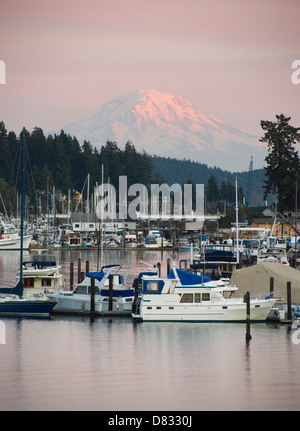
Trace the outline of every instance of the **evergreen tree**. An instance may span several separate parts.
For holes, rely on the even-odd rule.
[[[143,169],[143,167],[139,164],[138,163],[137,156],[137,152],[133,144],[129,141],[127,141],[125,145],[125,148],[123,154],[123,171],[124,173],[127,177],[127,181],[128,187],[134,184],[140,182],[138,181],[139,175],[139,171]]]
[[[218,184],[215,177],[212,175],[210,175],[210,176],[207,183],[206,190],[206,197],[207,201],[219,201],[220,195]]]
[[[100,160],[104,167],[104,182],[109,182],[118,190],[119,176],[121,171],[122,173],[122,168],[121,151],[118,146],[116,142],[107,141],[105,145],[101,147]]]
[[[11,154],[9,145],[8,140],[7,131],[3,122],[0,122],[0,162],[1,170],[0,177],[1,177],[7,181],[9,181],[11,172],[10,173],[11,165]]]
[[[265,133],[264,137],[259,140],[268,144],[268,154],[265,159],[267,166],[265,169],[267,179],[264,186],[264,199],[271,193],[278,193],[278,210],[282,212],[285,209],[294,209],[295,189],[296,180],[299,174],[300,166],[299,156],[294,146],[297,142],[300,142],[300,128],[293,127],[289,123],[291,117],[286,117],[282,114],[276,116],[277,122],[265,121],[261,121],[261,126]]]

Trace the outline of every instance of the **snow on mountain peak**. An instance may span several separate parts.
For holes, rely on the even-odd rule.
[[[245,133],[225,124],[214,116],[203,113],[180,95],[164,93],[151,88],[141,89],[122,95],[102,105],[98,111],[88,119],[71,124],[62,128],[65,132],[76,136],[79,141],[88,140],[97,147],[105,144],[107,140],[115,141],[121,146],[130,140],[140,152],[143,148],[147,153],[178,158],[186,158],[233,171],[248,169],[251,155],[257,154],[256,158],[262,165],[265,154],[265,148],[259,143],[258,138]],[[245,158],[245,163],[241,162]]]

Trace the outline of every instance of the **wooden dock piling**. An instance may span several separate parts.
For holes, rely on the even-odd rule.
[[[108,311],[112,311],[113,309],[113,276],[111,273],[109,276],[109,304]]]
[[[249,342],[252,338],[251,334],[250,333],[250,293],[248,290],[244,296],[244,301],[246,304],[246,341]]]
[[[169,274],[171,267],[171,260],[169,257],[167,260],[167,276]]]
[[[70,264],[70,290],[73,290],[74,274],[74,264],[72,261]]]
[[[134,287],[134,300],[136,303],[137,298],[138,300],[139,288],[139,279],[137,278],[135,278],[133,283]]]
[[[274,278],[272,277],[270,277],[270,298],[273,298],[274,292]]]
[[[291,301],[291,281],[287,281],[287,320],[290,321],[292,320]]]
[[[91,295],[90,312],[90,316],[93,316],[95,311],[95,277],[91,277]]]
[[[82,282],[81,281],[81,258],[78,258],[78,271],[77,269],[78,273],[78,283]]]

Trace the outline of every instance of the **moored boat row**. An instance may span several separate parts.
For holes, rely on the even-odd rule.
[[[238,289],[239,283],[235,285],[234,280],[224,279],[218,269],[216,264],[192,264],[185,270],[179,269],[173,261],[173,266],[165,277],[160,276],[156,267],[154,271],[141,273],[136,277],[139,281],[137,290],[137,284],[128,285],[127,280],[130,268],[119,265],[107,265],[102,267],[100,271],[86,273],[84,279],[77,284],[74,289],[68,290],[63,281],[63,275],[59,273],[59,266],[54,259],[50,260],[41,256],[39,260],[29,260],[23,264],[23,276],[14,289],[0,289],[0,314],[5,315],[38,315],[43,316],[48,315],[52,312],[71,314],[89,314],[91,310],[92,280],[94,280],[94,315],[108,315],[112,313],[129,316],[138,321],[240,322],[246,321],[246,307],[243,297],[244,290]],[[269,319],[281,321],[285,315],[282,300],[277,293],[276,297],[271,298],[267,291],[261,292],[254,291],[254,297],[250,298],[251,321],[260,322]],[[296,303],[293,307],[293,318],[298,318],[299,308]],[[299,272],[287,266],[287,271],[294,271],[297,276]],[[260,265],[268,265],[275,269],[275,264],[264,263]],[[242,273],[246,270],[239,270],[234,274]],[[268,284],[265,280],[264,285]]]

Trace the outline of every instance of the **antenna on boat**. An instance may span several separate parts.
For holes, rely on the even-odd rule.
[[[236,176],[235,183],[236,201],[236,237],[236,257],[237,265],[239,262],[239,244],[238,227],[238,197],[237,180],[237,174]]]
[[[101,269],[103,266],[103,213],[104,210],[103,205],[103,192],[104,174],[104,165],[102,164],[101,180],[102,194],[101,217]]]

